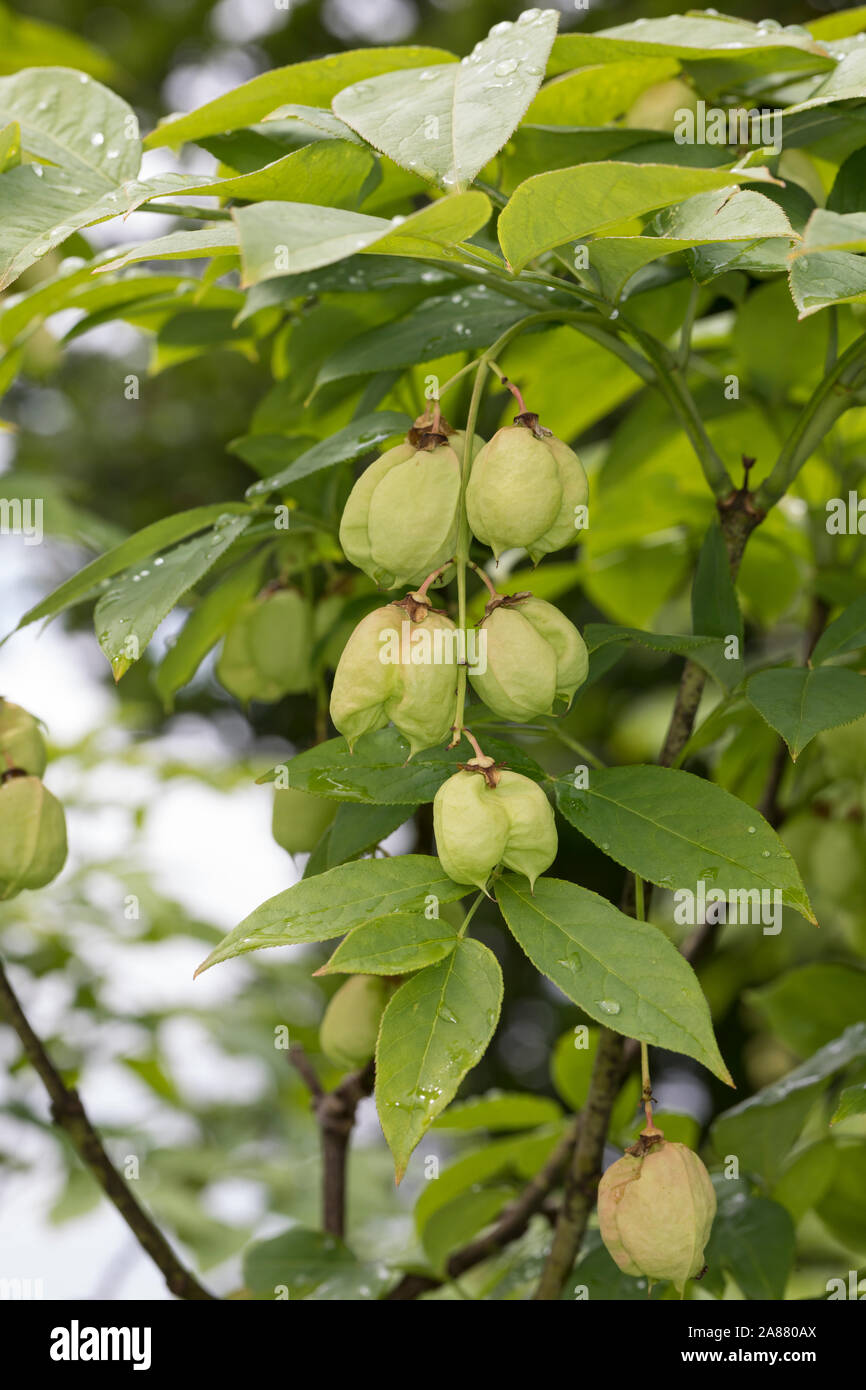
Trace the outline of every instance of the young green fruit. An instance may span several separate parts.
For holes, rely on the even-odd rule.
[[[355,1070],[364,1067],[374,1055],[377,1041],[380,1021],[390,991],[383,977],[370,975],[351,976],[338,990],[329,1002],[320,1026],[319,1039],[321,1050],[334,1065],[345,1070]]]
[[[13,773],[5,776],[0,784],[0,900],[10,899],[25,889],[40,888],[54,879],[63,867],[67,854],[66,824],[62,806],[37,777]]]
[[[588,492],[586,476],[578,457],[568,446],[540,426],[535,415],[528,413],[516,417],[516,423],[500,429],[476,456],[466,491],[466,509],[470,528],[478,539],[492,548],[497,559],[508,548],[523,547],[536,563],[543,555],[575,541],[576,508],[586,503]]]
[[[603,1173],[598,1190],[598,1216],[603,1241],[618,1267],[628,1274],[646,1276],[651,1282],[670,1279],[682,1295],[687,1279],[696,1277],[704,1267],[704,1249],[708,1240],[716,1210],[716,1197],[708,1172],[698,1156],[684,1144],[666,1142],[660,1131],[644,1131],[636,1145]]]
[[[309,604],[297,591],[280,589],[245,604],[226,633],[216,672],[222,685],[245,704],[254,699],[273,703],[286,695],[306,691],[311,683],[312,618]]]
[[[345,647],[335,673],[330,706],[332,722],[352,748],[361,735],[384,727],[391,721],[410,743],[410,756],[420,750],[448,740],[454,712],[457,679],[455,627],[448,617],[409,596],[403,603],[390,604],[371,613],[359,623]]]
[[[480,626],[485,634],[485,670],[470,670],[469,677],[474,689],[490,710],[502,718],[522,722],[553,712],[554,702],[559,698],[569,706],[576,690],[587,677],[588,657],[584,642],[574,625],[553,605],[526,593],[508,599],[492,601]]]
[[[408,442],[395,446],[367,468],[356,483],[347,501],[340,527],[340,543],[348,560],[371,576],[380,587],[416,586],[455,556],[460,508],[461,467],[466,438],[462,431],[447,435],[422,431],[418,445]],[[476,440],[475,452],[483,442]]]
[[[335,800],[316,796],[292,787],[283,788],[275,787],[272,818],[272,833],[276,842],[290,854],[311,853],[334,819],[338,804]]]
[[[500,864],[528,877],[531,885],[554,861],[558,844],[553,811],[542,789],[523,775],[494,767],[492,759],[474,759],[441,786],[434,797],[434,831],[438,856],[447,875],[458,883],[472,884],[484,890],[492,870]]]
[[[0,697],[0,774],[8,767],[19,768],[36,777],[41,777],[45,770],[47,759],[45,743],[37,722],[31,714],[19,706]]]

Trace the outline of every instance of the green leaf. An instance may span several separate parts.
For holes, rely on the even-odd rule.
[[[256,1242],[244,1252],[243,1272],[244,1286],[259,1299],[283,1298],[352,1301],[376,1297],[390,1280],[389,1273],[385,1266],[363,1266],[343,1242],[328,1234],[296,1225],[287,1231],[266,1241]]]
[[[753,191],[730,189],[699,194],[660,214],[653,227],[655,234],[624,237],[602,237],[592,243],[589,253],[589,265],[606,297],[617,300],[634,272],[662,256],[688,250],[697,246],[744,242],[752,244],[766,238],[787,238],[786,247],[796,237],[784,212],[773,200]]]
[[[676,75],[680,64],[670,59],[663,58],[656,60],[644,59],[585,66],[545,84],[533,101],[526,115],[526,121],[537,125],[582,126],[602,125],[623,116],[635,100],[646,88]]]
[[[363,198],[367,181],[377,164],[372,152],[343,138],[318,141],[291,152],[254,171],[222,179],[203,179],[193,175],[185,176],[185,185],[177,190],[186,194],[251,201],[264,200],[286,200],[307,205],[355,208]]]
[[[418,68],[434,63],[457,62],[453,55],[442,49],[406,46],[352,50],[310,61],[277,68],[256,77],[187,114],[167,118],[144,140],[147,149],[165,145],[175,148],[186,142],[200,141],[201,137],[252,125],[288,101],[313,106],[327,106],[338,92],[348,85],[392,70]]]
[[[759,1173],[772,1180],[780,1170],[789,1150],[801,1131],[812,1105],[833,1075],[851,1063],[866,1058],[866,1024],[861,1022],[846,1029],[844,1033],[785,1076],[716,1118],[711,1130],[714,1149],[721,1158],[731,1154],[738,1158],[742,1169]]]
[[[866,1150],[861,1137],[854,1137],[851,1142],[840,1140],[837,1144],[837,1165],[833,1183],[816,1208],[818,1216],[831,1233],[846,1249],[859,1252],[866,1248],[866,1213],[864,1213],[863,1194],[866,1189]]]
[[[841,1092],[838,1103],[831,1119],[830,1123],[835,1124],[843,1120],[866,1113],[866,1081],[844,1088]]]
[[[862,100],[864,88],[866,84],[866,53],[862,48],[856,47],[843,56],[839,62],[813,90],[809,97],[798,103],[784,109],[785,116],[839,101]]]
[[[466,888],[448,879],[435,856],[407,855],[389,859],[362,860],[339,866],[301,882],[265,901],[223,939],[198,969],[197,975],[221,962],[257,949],[327,940],[341,935],[362,923],[399,911],[422,912],[432,898],[446,904],[466,895]]]
[[[332,103],[335,113],[371,144],[402,166],[447,188],[467,186],[504,144],[521,120],[540,85],[558,26],[557,11],[528,11],[514,24],[503,21],[459,64],[426,68],[420,72],[387,74],[342,90]]]
[[[496,883],[497,899],[511,932],[534,965],[594,1020],[627,1036],[694,1057],[723,1080],[732,1084],[714,1037],[708,1006],[692,969],[659,929],[627,917],[603,898],[575,884],[549,878],[539,879],[532,894],[525,879],[509,874]]]
[[[307,750],[288,762],[290,784],[297,789],[356,803],[412,806],[431,801],[441,784],[457,770],[458,762],[466,762],[466,747],[461,745],[454,749],[432,748],[415,754],[408,763],[409,743],[392,727],[360,737],[352,754],[343,738],[332,739]],[[540,782],[546,776],[541,768],[518,747],[498,738],[485,736],[485,745],[497,760],[506,762],[511,769]],[[259,781],[274,781],[278,774],[276,768]]]
[[[235,254],[238,250],[238,236],[235,227],[230,222],[222,222],[200,230],[171,232],[166,235],[125,249],[114,258],[97,266],[98,273],[116,271],[136,262],[163,259],[191,259],[216,257]]]
[[[550,71],[557,72],[594,63],[616,62],[633,58],[677,57],[693,63],[705,58],[717,62],[727,56],[759,73],[799,69],[817,71],[831,67],[834,60],[807,35],[794,34],[780,29],[764,30],[747,21],[724,16],[692,12],[636,21],[591,33],[573,33],[560,36],[554,46]]]
[[[409,415],[394,411],[371,412],[355,419],[348,425],[303,453],[279,473],[251,485],[246,494],[250,498],[276,491],[297,480],[325,470],[342,463],[353,462],[362,457],[384,441],[397,435],[404,435],[412,423]],[[244,457],[240,446],[246,441],[241,440],[230,446]],[[245,438],[255,440],[258,436],[252,435]]]
[[[558,1122],[562,1116],[561,1108],[555,1100],[542,1096],[513,1092],[492,1091],[461,1102],[456,1102],[434,1123],[434,1128],[463,1131],[484,1129],[495,1132],[521,1130]]]
[[[737,637],[741,647],[743,638],[743,622],[735,585],[731,575],[728,554],[719,524],[714,520],[707,532],[698,559],[692,591],[692,617],[694,631],[724,638],[733,635]]]
[[[477,1185],[499,1178],[505,1179],[513,1176],[525,1180],[535,1175],[548,1159],[564,1133],[564,1121],[545,1129],[516,1137],[487,1140],[483,1147],[469,1152],[441,1172],[437,1180],[425,1184],[417,1201],[415,1209],[416,1226],[422,1241],[428,1223],[436,1213],[461,1193]]]
[[[18,625],[18,629],[44,618],[51,618],[90,596],[113,576],[190,536],[212,526],[227,514],[249,516],[248,508],[238,502],[203,506],[169,516],[144,528],[86,566],[25,613]]]
[[[860,256],[844,251],[809,252],[798,257],[791,265],[789,280],[791,294],[801,319],[831,305],[851,302],[858,303],[866,299],[866,261]]]
[[[667,889],[693,887],[702,879],[723,892],[780,889],[783,901],[811,921],[815,920],[796,864],[773,829],[758,812],[724,789],[684,771],[652,766],[633,766],[592,771],[589,788],[577,790],[569,779],[557,783],[558,805],[565,818],[614,860],[641,877]]]
[[[0,124],[17,121],[21,129],[22,148],[34,158],[63,169],[73,181],[82,180],[91,188],[107,190],[138,174],[141,158],[141,148],[133,109],[112,91],[83,73],[60,67],[32,67],[0,79]]]
[[[863,648],[866,644],[866,595],[861,595],[838,617],[828,625],[818,640],[812,654],[812,663],[816,665],[832,657]]]
[[[746,992],[745,1001],[756,1011],[779,1042],[797,1055],[805,1058],[834,1039],[842,1029],[866,1018],[866,970],[854,966],[821,961],[796,968],[760,987]]]
[[[866,713],[866,678],[844,667],[819,667],[787,669],[779,668],[760,672],[750,678],[745,687],[748,700],[774,730],[781,735],[795,760],[816,735],[826,730],[849,723]]]
[[[725,690],[738,683],[742,669],[741,662],[726,658],[725,645],[721,637],[661,634],[617,625],[591,623],[585,626],[584,635],[590,655],[610,645],[630,642],[637,643],[654,651],[687,656],[714,677]]]
[[[420,913],[398,912],[363,923],[350,932],[325,965],[314,973],[321,975],[340,973],[374,974],[394,976],[408,974],[440,961],[453,951],[458,941],[457,928],[444,919],[427,917]]]
[[[738,1191],[727,1193],[723,1190],[706,1253],[706,1260],[711,1269],[720,1266],[726,1268],[747,1300],[782,1300],[793,1263],[795,1244],[794,1224],[788,1211],[778,1203],[763,1197],[750,1196]]]
[[[385,219],[336,208],[321,208],[298,202],[262,202],[233,210],[242,257],[244,287],[267,279],[316,269],[360,252],[406,256],[460,259],[456,246],[482,228],[491,214],[490,202],[482,192],[472,191],[453,195],[430,204],[406,218]]]
[[[798,1150],[784,1168],[769,1194],[776,1201],[786,1208],[796,1223],[821,1200],[833,1183],[837,1165],[838,1153],[837,1146],[832,1139],[827,1138]]]
[[[231,547],[249,524],[250,516],[232,516],[227,513],[212,529],[196,539],[178,545],[143,568],[120,575],[98,600],[94,612],[94,624],[100,646],[109,660],[116,681],[139,659],[157,628],[187,590],[193,587],[222,555]]]
[[[385,1137],[394,1157],[397,1182],[404,1175],[410,1156],[433,1121],[451,1101],[465,1075],[483,1056],[495,1031],[502,1001],[503,985],[501,970],[493,953],[478,940],[462,938],[445,960],[427,967],[407,981],[390,1000],[382,1017],[376,1054],[376,1103]]]
[[[424,1228],[423,1245],[434,1271],[441,1276],[446,1276],[448,1258],[452,1252],[467,1243],[494,1221],[515,1194],[513,1186],[500,1185],[464,1192],[435,1212]]]
[[[203,659],[224,634],[241,605],[254,596],[260,587],[266,554],[260,551],[251,555],[217,583],[196,605],[154,674],[153,683],[167,711],[173,709],[173,696],[194,677]]]
[[[352,339],[325,362],[317,378],[317,387],[353,375],[409,366],[437,359],[456,352],[472,352],[490,345],[504,330],[527,316],[527,307],[486,291],[484,287],[469,287],[452,294],[427,299],[402,319],[373,328]]]
[[[381,805],[373,807],[347,802],[339,804],[329,832],[325,868],[332,868],[376,847],[403,824],[413,814],[404,806]]]
[[[516,271],[543,252],[603,231],[627,220],[713,190],[725,190],[732,195],[740,182],[754,182],[761,170],[740,171],[693,168],[672,165],[601,161],[572,168],[541,173],[528,179],[517,188],[499,218],[499,240],[509,265]]]

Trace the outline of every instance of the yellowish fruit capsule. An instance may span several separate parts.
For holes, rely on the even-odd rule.
[[[704,1267],[704,1253],[716,1211],[716,1197],[708,1172],[697,1154],[683,1144],[666,1142],[659,1131],[645,1131],[634,1147],[604,1172],[598,1188],[598,1216],[603,1241],[616,1264],[627,1274],[645,1276],[651,1281],[671,1280],[682,1295],[687,1279],[696,1277]]]
[[[497,559],[505,549],[520,547],[526,549],[534,561],[576,540],[576,509],[586,503],[588,492],[586,477],[578,456],[568,446],[538,425],[536,415],[517,416],[518,423],[501,428],[476,456],[466,491],[466,511],[471,530],[478,539],[492,548]]]
[[[369,574],[381,588],[416,586],[455,556],[460,512],[460,491],[465,435],[459,431],[448,434],[422,434],[420,445],[405,442],[392,448],[367,468],[355,484],[345,506],[340,528],[340,542],[348,561]],[[476,440],[475,452],[484,441]]]
[[[0,785],[0,900],[10,899],[23,890],[43,887],[59,874],[67,857],[66,825],[63,807],[37,777],[13,774],[5,775]]]
[[[500,865],[525,875],[533,887],[537,877],[551,865],[556,855],[558,842],[553,811],[542,789],[524,775],[495,767],[491,759],[475,760],[442,784],[434,799],[434,831],[438,856],[447,875],[458,883],[472,884],[484,890],[492,871]]]
[[[339,803],[334,800],[312,795],[302,790],[290,787],[284,788],[275,787],[272,818],[272,834],[276,842],[290,854],[311,853],[334,819]]]
[[[320,1026],[319,1039],[321,1050],[334,1065],[346,1071],[363,1068],[374,1056],[381,1017],[389,995],[388,986],[382,977],[371,975],[357,975],[351,977],[338,989],[329,1002]]]
[[[454,624],[443,614],[410,600],[408,608],[395,603],[374,611],[359,623],[343,650],[335,673],[330,708],[333,723],[352,748],[361,735],[385,727],[390,721],[410,741],[410,754],[448,740],[454,713],[457,677],[455,631]]]
[[[301,693],[309,689],[311,683],[312,613],[308,602],[297,591],[280,589],[261,596],[243,606],[226,634],[216,671],[221,684],[245,704],[254,699],[274,703],[288,694]]]
[[[0,774],[6,768],[12,767],[21,769],[31,775],[41,777],[45,770],[47,758],[44,740],[37,721],[28,711],[6,699],[0,697]]]

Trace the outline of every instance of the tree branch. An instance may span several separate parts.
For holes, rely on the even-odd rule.
[[[67,1087],[42,1042],[31,1026],[0,962],[0,1007],[19,1039],[25,1054],[39,1076],[51,1101],[51,1113],[54,1123],[64,1131],[77,1153],[129,1227],[141,1247],[161,1271],[170,1291],[182,1300],[205,1301],[215,1299],[182,1264],[164,1237],[115,1168],[87,1114],[77,1090]]]
[[[351,1073],[331,1092],[324,1091],[302,1047],[298,1043],[289,1050],[289,1060],[299,1073],[310,1091],[313,1109],[320,1130],[323,1166],[322,1204],[323,1231],[340,1239],[344,1239],[346,1219],[346,1172],[349,1147],[358,1103],[372,1092],[375,1078],[374,1063],[370,1062],[365,1069]]]

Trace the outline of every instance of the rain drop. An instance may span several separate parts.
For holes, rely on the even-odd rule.
[[[604,1013],[608,1015],[614,1016],[620,1013],[621,1009],[621,1005],[617,1001],[605,999],[597,1002],[597,1007]]]

